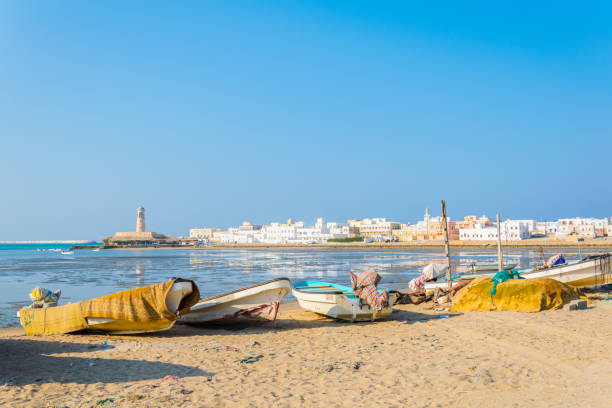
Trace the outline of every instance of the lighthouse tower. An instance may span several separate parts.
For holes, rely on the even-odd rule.
[[[142,206],[137,209],[137,217],[136,232],[145,232],[145,210]]]

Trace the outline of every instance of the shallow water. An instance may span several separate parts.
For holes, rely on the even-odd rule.
[[[42,286],[51,290],[62,289],[60,304],[87,299],[127,289],[161,282],[173,277],[192,279],[198,284],[202,297],[207,297],[274,278],[287,277],[293,281],[306,280],[322,280],[351,286],[348,271],[360,271],[373,268],[382,276],[381,288],[406,288],[409,280],[419,275],[423,266],[430,262],[444,262],[443,250],[419,249],[379,249],[339,250],[335,249],[229,250],[108,250],[98,251],[80,250],[71,255],[63,255],[59,252],[37,251],[38,248],[62,248],[67,246],[0,245],[0,327],[17,326],[16,310],[30,303],[28,295],[35,286]],[[496,248],[483,250],[458,250],[452,252],[454,270],[463,270],[473,263],[496,263]],[[505,262],[519,263],[519,270],[543,263],[539,250],[510,249],[504,251]],[[577,249],[558,250],[549,248],[544,251],[547,258],[558,252],[564,252],[568,260],[579,258]],[[583,255],[610,251],[598,248],[582,250]],[[293,300],[290,295],[283,300]]]

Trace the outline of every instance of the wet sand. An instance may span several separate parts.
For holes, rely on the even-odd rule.
[[[138,336],[115,336],[90,334],[26,337],[21,329],[0,330],[0,406],[137,407],[329,406],[336,407],[382,406],[411,407],[524,407],[580,406],[610,407],[612,366],[609,348],[612,344],[612,301],[601,300],[580,311],[551,311],[531,314],[512,312],[476,312],[444,317],[430,305],[399,305],[391,316],[374,323],[341,323],[302,311],[294,304],[283,304],[279,318],[273,327],[258,327],[232,331],[212,328],[204,329],[177,325],[169,332]]]

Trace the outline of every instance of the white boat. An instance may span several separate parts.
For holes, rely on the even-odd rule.
[[[373,321],[376,319],[390,315],[392,311],[391,306],[385,307],[378,312],[370,307],[366,302],[353,295],[353,290],[348,287],[331,283],[311,281],[302,281],[292,285],[292,295],[297,298],[298,303],[303,309],[330,317],[352,322],[359,321]],[[397,298],[397,292],[389,292],[389,305],[394,304]]]
[[[540,278],[551,278],[575,287],[580,287],[597,286],[612,283],[612,254],[592,255],[581,260],[573,261],[547,268],[539,269],[533,268],[519,271],[522,277],[527,279]]]
[[[202,300],[185,312],[179,318],[179,322],[189,324],[241,324],[259,322],[274,321],[277,316],[280,300],[289,293],[291,286],[290,280],[286,278],[278,278]]]
[[[540,269],[536,268],[531,268],[518,271],[520,275],[526,279],[541,278],[551,278],[575,287],[582,287],[597,286],[612,283],[612,254],[608,254],[592,255],[581,260],[572,261],[562,264]],[[436,288],[448,288],[448,281],[437,282],[425,282],[425,290],[432,290]],[[453,287],[463,281],[472,279],[476,276],[494,276],[493,272],[488,274],[459,276],[453,280]]]
[[[101,250],[98,248],[94,249],[93,248],[92,252],[98,252]]]
[[[64,255],[69,255],[74,254],[74,251],[69,251],[70,250],[66,251],[61,251],[61,254]]]

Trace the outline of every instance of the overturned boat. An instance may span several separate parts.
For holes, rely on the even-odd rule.
[[[280,300],[289,293],[291,286],[290,280],[286,278],[275,279],[205,299],[200,301],[179,317],[179,322],[187,324],[245,324],[259,322],[274,321],[277,316]]]
[[[393,291],[388,291],[389,295],[388,304],[378,311],[361,298],[354,295],[353,289],[346,286],[330,283],[314,281],[301,281],[292,285],[292,294],[297,299],[299,306],[306,310],[330,317],[351,322],[360,321],[373,321],[379,318],[386,317],[392,313],[391,305],[393,305],[397,299],[397,292]],[[383,293],[383,290],[378,290],[378,293]]]
[[[18,315],[27,335],[42,335],[61,334],[85,330],[92,330],[115,334],[134,334],[161,331],[171,329],[180,314],[198,301],[199,297],[199,291],[196,284],[192,280],[174,279],[163,283],[128,290],[92,299],[60,306],[39,308],[23,308],[18,311]]]

